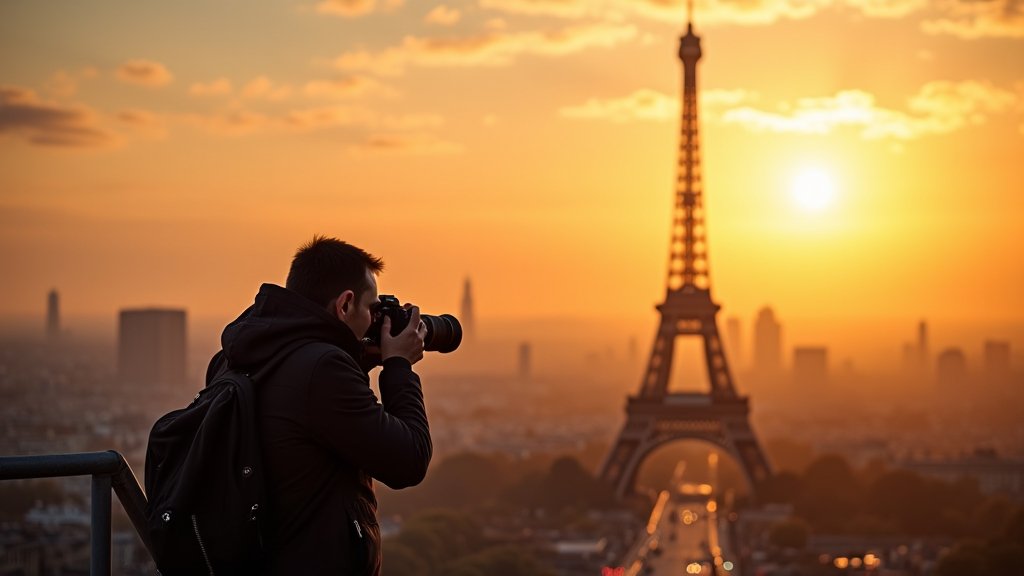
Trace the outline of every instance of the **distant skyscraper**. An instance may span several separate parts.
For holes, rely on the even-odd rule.
[[[523,379],[527,379],[530,377],[531,369],[531,345],[527,342],[522,342],[519,348],[518,369],[519,378]]]
[[[729,316],[726,322],[726,348],[732,359],[730,363],[733,366],[739,367],[743,365],[743,359],[741,318],[735,316]]]
[[[928,328],[926,320],[921,320],[918,325],[917,336],[917,341],[905,342],[903,346],[902,356],[903,368],[906,372],[908,376],[919,377],[926,375],[929,371],[931,359],[930,359],[928,339]]]
[[[793,376],[795,384],[802,389],[820,386],[828,382],[828,370],[827,347],[795,347],[793,357]]]
[[[925,320],[920,320],[918,328],[918,360],[919,364],[922,368],[927,369],[930,360],[929,356],[928,341],[928,328]]]
[[[461,316],[459,319],[464,331],[464,336],[468,339],[474,339],[476,331],[475,328],[474,305],[471,288],[471,282],[468,276],[464,283],[464,289],[461,307]]]
[[[938,355],[937,360],[937,378],[939,386],[948,387],[954,387],[966,385],[967,371],[966,360],[962,351],[957,348],[951,348],[945,350]]]
[[[185,310],[163,309],[121,310],[119,322],[119,352],[118,361],[120,381],[124,384],[150,386],[154,385],[169,386],[182,386],[185,382],[186,360],[186,314]]]
[[[780,371],[782,350],[781,343],[781,325],[776,319],[774,313],[770,307],[764,307],[759,311],[755,325],[754,344],[754,369],[760,376],[775,375]]]
[[[49,292],[47,302],[46,334],[49,340],[54,340],[58,338],[60,333],[60,322],[59,299],[59,295],[55,288]]]
[[[986,380],[995,383],[1001,383],[1007,381],[1010,375],[1010,359],[1011,353],[1009,341],[993,341],[989,340],[984,342],[984,369]]]

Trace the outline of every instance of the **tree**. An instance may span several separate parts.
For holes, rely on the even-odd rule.
[[[432,509],[417,514],[408,521],[403,528],[403,533],[406,529],[413,530],[422,529],[430,532],[438,539],[440,547],[440,557],[445,558],[454,558],[463,556],[479,549],[482,542],[481,533],[479,524],[468,515],[454,510],[438,509]]]
[[[798,518],[790,518],[776,524],[770,529],[769,536],[769,543],[776,548],[801,550],[805,548],[807,543],[810,532],[810,527],[806,521]]]
[[[796,512],[818,530],[840,532],[861,507],[863,500],[863,489],[847,461],[840,455],[825,455],[815,460],[807,469],[802,478],[803,491],[795,502]]]
[[[784,471],[773,475],[763,480],[757,487],[757,495],[760,502],[767,503],[777,503],[792,504],[796,501],[802,490],[802,479],[793,472]]]
[[[429,567],[428,562],[422,558],[416,550],[407,545],[395,540],[389,540],[384,543],[383,550],[382,576],[404,576],[412,574],[428,574]]]
[[[441,572],[447,576],[453,575],[464,576],[518,576],[522,575],[541,576],[553,576],[553,573],[529,553],[519,548],[508,546],[503,546],[486,549],[476,554],[459,559],[445,565]]]
[[[443,555],[443,548],[444,544],[441,537],[432,528],[425,526],[411,526],[403,528],[395,540],[400,544],[415,552],[432,571],[446,559]]]
[[[912,534],[928,534],[936,525],[939,502],[933,501],[931,490],[926,480],[916,473],[905,470],[894,470],[883,474],[869,486],[867,499],[868,509],[882,518],[892,518],[902,531]]]
[[[474,453],[455,454],[444,460],[430,475],[424,485],[424,491],[432,494],[430,500],[434,506],[457,508],[470,508],[478,506],[494,496],[505,481],[506,471],[496,458]]]
[[[525,506],[543,508],[556,512],[566,508],[585,509],[600,508],[610,505],[615,499],[610,487],[596,478],[574,458],[566,456],[555,460],[546,474],[541,476],[531,475],[525,478],[516,486],[508,491],[509,496]]]

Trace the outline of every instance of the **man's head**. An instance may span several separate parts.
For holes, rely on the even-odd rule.
[[[310,242],[300,247],[294,256],[286,282],[286,288],[302,295],[328,310],[351,328],[357,338],[362,338],[371,322],[372,307],[378,298],[375,275],[383,270],[383,261],[359,248],[334,238],[315,236]]]

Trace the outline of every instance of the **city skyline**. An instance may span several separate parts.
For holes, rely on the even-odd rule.
[[[829,319],[775,319],[777,330],[785,329],[796,334],[783,346],[783,339],[775,343],[778,368],[767,371],[780,375],[791,368],[787,360],[797,348],[821,343],[831,350],[837,363],[885,373],[910,369],[927,373],[935,369],[936,352],[920,351],[927,323],[924,319],[907,324],[893,319],[875,324],[876,329],[884,327],[888,338],[872,338],[874,346],[870,348],[839,337]],[[637,336],[649,333],[655,322],[625,322],[619,317],[609,325],[607,317],[579,318],[553,316],[546,318],[529,317],[517,320],[484,318],[483,324],[489,327],[490,335],[482,340],[492,345],[501,342],[511,347],[522,337],[537,338],[547,343],[571,344],[581,357],[592,357],[595,349],[603,349],[632,362],[650,351],[635,349]],[[990,348],[996,348],[1007,371],[1024,368],[1024,326],[1007,323],[997,326],[979,325],[969,329],[955,323],[944,327],[939,343],[941,349],[957,349],[964,353],[972,369],[989,365]],[[741,379],[753,375],[766,375],[764,368],[757,365],[758,327],[772,307],[765,306],[749,317],[727,316],[723,335],[726,351]],[[120,306],[104,318],[74,319],[69,327],[60,313],[60,332],[63,338],[84,338],[100,345],[105,341],[116,345],[118,316],[124,308],[152,309],[188,307],[148,305],[144,306]],[[232,314],[196,319],[189,310],[190,320],[187,326],[188,340],[200,357],[211,354],[219,347],[220,331],[241,309]],[[52,339],[50,331],[50,304],[58,289],[52,289],[46,295],[45,307],[38,315],[20,319],[18,324],[7,324],[0,334],[7,337],[41,338]],[[733,336],[736,327],[741,335],[740,349],[747,352],[735,357]],[[914,336],[918,341],[910,344],[902,338],[915,327]],[[466,285],[464,281],[460,314],[466,311]],[[198,357],[196,366],[205,367],[205,359]],[[621,350],[606,348],[613,340]],[[866,332],[871,325],[869,321],[861,326]],[[583,328],[575,322],[582,322],[589,327]],[[607,328],[603,331],[592,329],[599,326]],[[804,329],[792,329],[808,323]],[[475,312],[472,327],[476,328]]]

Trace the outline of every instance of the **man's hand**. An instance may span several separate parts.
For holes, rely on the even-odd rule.
[[[391,321],[389,317],[384,317],[381,333],[381,352],[383,362],[392,357],[402,357],[408,360],[410,364],[414,364],[423,358],[424,346],[424,338],[426,334],[426,327],[420,318],[419,308],[406,303],[405,308],[411,311],[410,321],[404,330],[395,336],[391,336]]]

